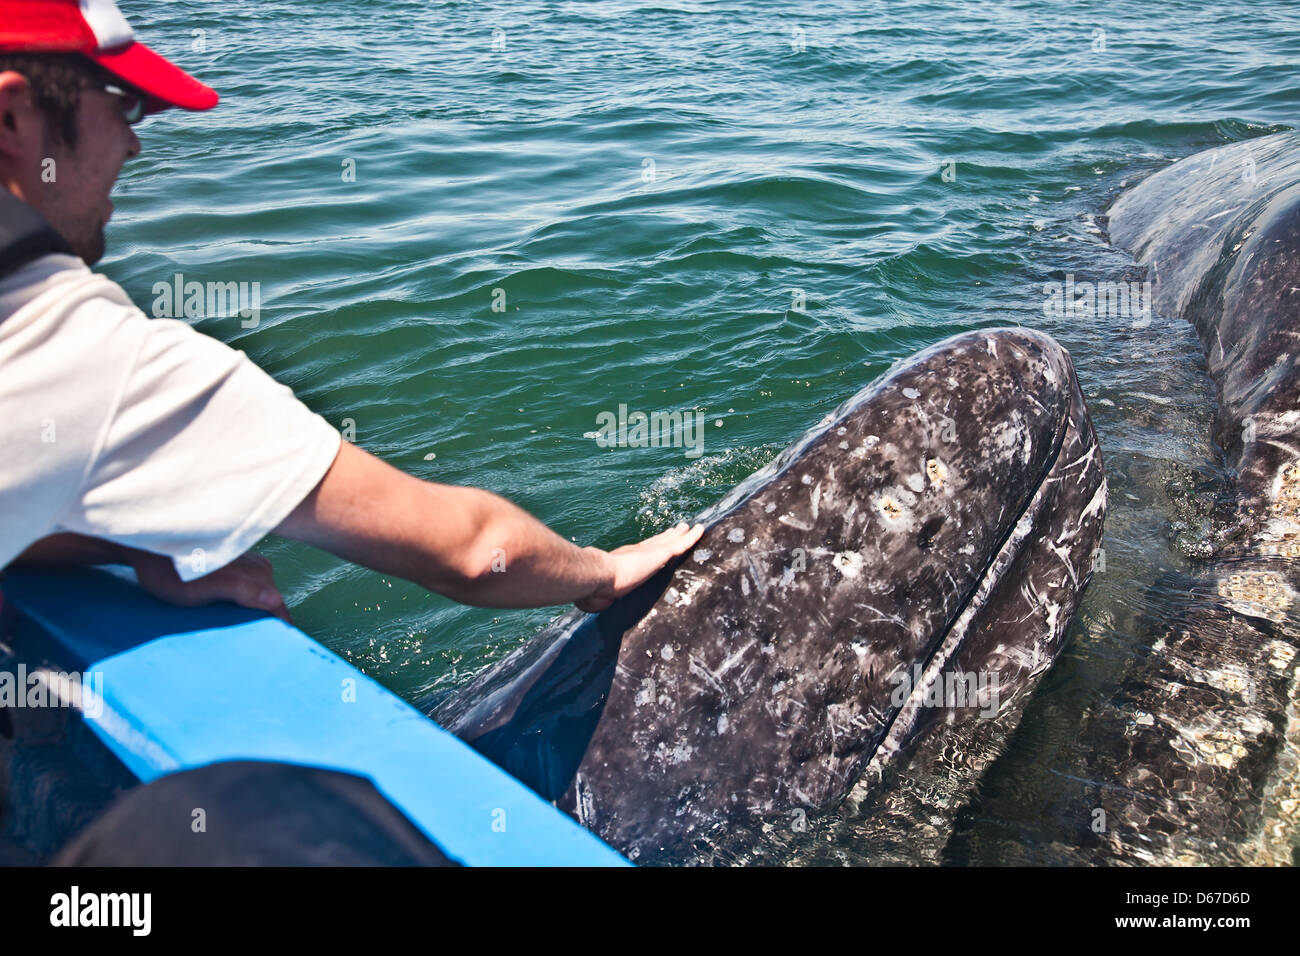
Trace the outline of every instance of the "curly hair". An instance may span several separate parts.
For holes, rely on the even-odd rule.
[[[77,142],[76,115],[81,93],[87,86],[113,82],[124,85],[109,72],[88,58],[76,53],[7,53],[0,53],[0,72],[12,70],[21,74],[27,79],[34,104],[45,116],[51,136],[71,149],[75,149]]]

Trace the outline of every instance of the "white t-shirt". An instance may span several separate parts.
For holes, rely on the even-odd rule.
[[[33,261],[0,280],[0,569],[40,537],[59,531],[78,532],[171,557],[184,581],[213,571],[242,554],[276,526],[310,493],[332,464],[340,445],[340,433],[238,351],[199,333],[181,321],[146,317],[114,282],[91,271],[75,256],[52,254]]]

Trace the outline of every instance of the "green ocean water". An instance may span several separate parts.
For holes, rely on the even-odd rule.
[[[122,175],[103,270],[149,312],[155,283],[187,280],[260,283],[261,317],[253,329],[236,316],[196,319],[199,329],[244,351],[363,447],[421,478],[482,486],[511,498],[577,542],[616,547],[701,511],[896,360],[961,330],[1021,324],[1051,332],[1071,351],[1101,438],[1111,489],[1104,571],[1095,577],[1063,658],[1041,686],[1001,777],[995,767],[966,826],[965,857],[979,863],[1031,858],[1059,824],[1050,815],[1079,716],[1113,687],[1140,638],[1137,615],[1160,611],[1162,576],[1185,569],[1199,549],[1206,505],[1222,475],[1209,430],[1215,399],[1191,328],[1171,317],[1048,318],[1043,309],[1045,281],[1140,279],[1127,256],[1108,248],[1099,215],[1127,182],[1202,148],[1293,127],[1300,107],[1300,7],[1283,1],[1224,4],[827,2],[565,3],[120,0],[141,38],[221,91],[216,111],[155,116],[138,129],[145,151]],[[459,686],[559,612],[473,610],[301,546],[265,543],[298,625],[407,699]],[[703,413],[703,454],[691,459],[682,448],[599,448],[592,439],[599,413],[628,409]]]

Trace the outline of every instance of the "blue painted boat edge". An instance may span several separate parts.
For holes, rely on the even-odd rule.
[[[344,771],[368,778],[408,819],[452,857],[469,865],[526,866],[606,866],[631,864],[606,844],[385,688],[295,628],[279,620],[229,607],[177,609],[158,604],[129,582],[97,570],[22,571],[7,572],[3,585],[6,597],[20,615],[22,640],[54,664],[84,673],[80,711],[100,739],[141,781],[223,760],[272,760]]]

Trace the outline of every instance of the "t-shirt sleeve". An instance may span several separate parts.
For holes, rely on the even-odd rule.
[[[181,578],[188,581],[211,572],[238,557],[279,524],[320,482],[336,457],[341,441],[338,431],[250,361],[247,356],[173,319],[150,319],[133,306],[100,300],[98,321],[115,323],[114,339],[131,344],[119,371],[109,408],[78,493],[60,520],[62,529],[103,538],[171,557]]]

